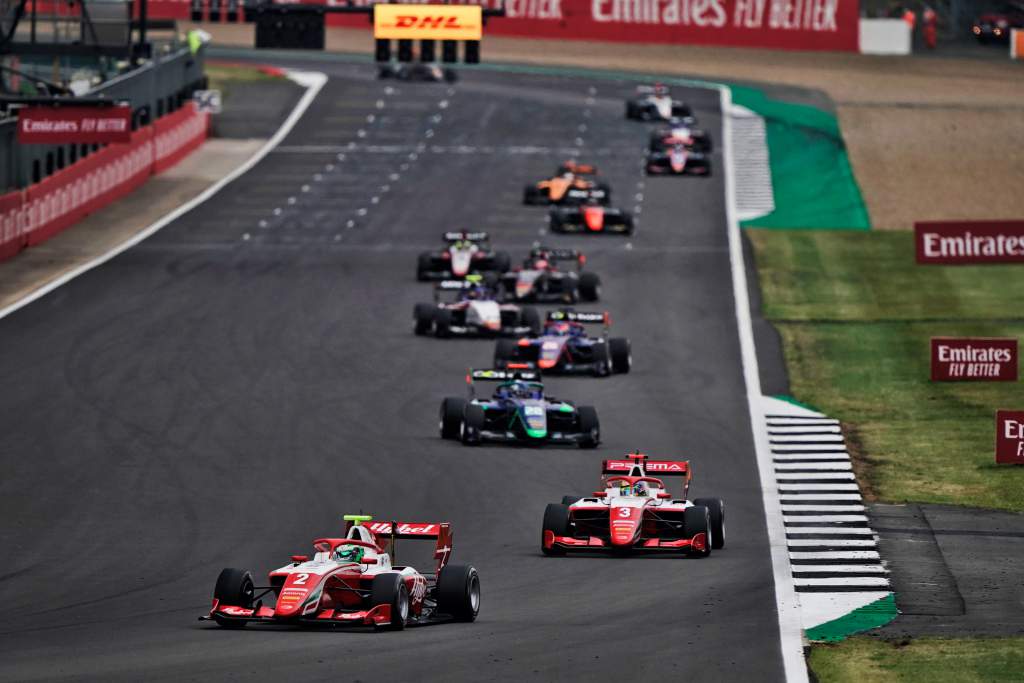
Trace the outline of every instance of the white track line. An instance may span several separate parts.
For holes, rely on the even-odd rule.
[[[808,683],[808,672],[803,650],[802,615],[788,556],[788,549],[766,425],[761,405],[762,395],[750,307],[741,233],[737,217],[735,170],[731,139],[732,128],[731,115],[732,101],[731,90],[725,86],[719,86],[723,139],[723,160],[725,168],[725,194],[731,273],[748,408],[759,472],[773,571],[780,636],[780,646],[786,680],[790,683]]]
[[[92,269],[104,263],[159,231],[167,225],[212,197],[227,185],[251,169],[278,145],[288,135],[327,81],[327,75],[317,72],[287,71],[288,78],[305,87],[305,92],[287,118],[270,139],[245,162],[194,198],[179,206],[133,236],[99,256],[71,270],[0,310],[1,319],[51,292]]]
[[[873,550],[846,550],[842,551],[791,551],[788,556],[793,560],[879,560],[880,556],[878,552]]]

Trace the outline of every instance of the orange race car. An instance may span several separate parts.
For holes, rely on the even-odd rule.
[[[524,203],[530,205],[546,205],[550,204],[573,205],[593,201],[606,205],[610,202],[611,188],[606,184],[591,178],[582,177],[588,175],[596,175],[597,171],[594,166],[581,164],[568,160],[558,167],[554,176],[525,187],[524,194]]]

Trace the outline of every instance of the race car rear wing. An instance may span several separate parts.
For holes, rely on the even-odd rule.
[[[516,380],[535,382],[539,382],[541,378],[540,372],[535,370],[519,369],[469,369],[466,378],[470,397],[474,399],[475,395],[474,382],[482,381],[493,382],[506,382]]]
[[[489,233],[481,231],[471,232],[461,232],[455,231],[453,232],[445,232],[443,235],[443,239],[448,242],[454,242],[463,240],[477,242],[482,242],[489,241]]]
[[[539,246],[532,249],[530,253],[531,258],[543,257],[551,261],[576,261],[581,268],[586,262],[586,257],[582,253],[575,249],[557,248],[552,248]]]
[[[649,460],[646,455],[641,453],[629,453],[624,460],[603,460],[602,475],[618,474],[632,476],[654,476],[658,477],[675,476],[684,477],[683,488],[683,498],[687,497],[690,483],[692,479],[692,471],[689,461]]]
[[[585,312],[562,309],[549,312],[546,319],[551,322],[577,322],[583,324],[603,324],[606,329],[610,328],[611,324],[610,314],[607,311],[602,313],[598,312]]]
[[[483,278],[475,274],[469,274],[462,280],[441,280],[435,284],[434,295],[435,301],[440,301],[442,292],[456,292],[470,290],[483,284]]]
[[[434,558],[437,563],[436,572],[440,572],[447,563],[452,551],[452,543],[453,535],[448,522],[432,523],[412,523],[392,521],[388,522],[380,522],[367,521],[364,526],[380,538],[388,538],[390,542],[390,551],[392,563],[396,565],[396,540],[436,540]],[[360,522],[349,521],[346,530],[346,535],[351,525]]]

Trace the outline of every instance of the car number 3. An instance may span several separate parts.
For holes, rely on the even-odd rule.
[[[618,507],[618,515],[621,517],[629,517],[631,513],[629,508],[624,507],[620,507],[619,509]]]

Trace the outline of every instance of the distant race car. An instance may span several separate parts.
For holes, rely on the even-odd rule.
[[[446,397],[440,407],[440,432],[443,439],[458,439],[465,445],[477,445],[484,442],[509,442],[532,445],[549,444],[574,444],[582,448],[596,448],[600,442],[600,429],[596,410],[590,406],[577,406],[572,402],[545,396],[543,384],[539,382],[540,375],[537,371],[471,370],[466,377],[469,388],[469,399]],[[474,381],[499,382],[491,399],[476,398]]]
[[[510,336],[537,333],[542,329],[542,322],[537,309],[499,302],[493,287],[485,283],[480,275],[471,275],[463,280],[444,280],[435,285],[435,303],[417,303],[414,308],[414,332],[418,335],[434,335],[440,338],[456,336],[483,337]],[[444,301],[444,294],[454,294],[454,300]]]
[[[378,629],[401,630],[410,625],[441,621],[475,621],[480,607],[480,580],[473,566],[448,564],[452,550],[452,532],[448,523],[373,522],[370,516],[345,514],[346,530],[343,538],[319,538],[313,541],[314,555],[292,555],[290,564],[269,572],[267,585],[257,587],[251,571],[232,568],[222,569],[216,583],[211,611],[200,620],[213,620],[223,628],[239,628],[251,623],[260,624],[319,626],[372,626]],[[410,566],[392,566],[396,540],[436,540],[434,555],[436,565],[433,573],[423,574]],[[273,599],[273,606],[264,603]]]
[[[597,171],[595,166],[580,164],[570,160],[560,165],[554,176],[524,187],[524,204],[533,205],[561,204],[566,205],[592,201],[605,205],[610,202],[611,190],[610,185],[583,176],[596,175]]]
[[[379,69],[378,75],[379,79],[394,79],[406,81],[433,82],[439,82],[454,83],[457,79],[457,74],[452,68],[443,68],[436,63],[412,62],[408,63],[396,62],[388,62]]]
[[[645,164],[645,170],[648,175],[688,175],[711,176],[711,157],[706,153],[697,151],[681,144],[677,144],[663,151],[655,152],[648,152]]]
[[[577,206],[554,206],[549,211],[549,229],[554,232],[563,233],[600,233],[632,235],[635,229],[633,215],[619,208],[605,207],[595,203],[588,203]]]
[[[585,256],[575,249],[556,249],[542,246],[532,249],[528,258],[524,260],[523,265],[512,269],[502,275],[499,281],[500,296],[504,301],[574,303],[578,301],[595,301],[599,298],[601,282],[598,274],[583,270],[586,261]],[[560,262],[571,262],[576,264],[575,270],[558,268]]]
[[[667,121],[673,119],[677,119],[685,125],[694,125],[696,121],[691,108],[683,102],[673,99],[668,88],[661,83],[653,86],[638,86],[636,96],[626,102],[626,118],[635,120],[648,121]]]
[[[608,336],[610,329],[609,313],[579,312],[568,310],[550,312],[542,334],[516,339],[499,339],[494,354],[494,367],[514,369],[520,368],[541,370],[545,373],[586,374],[602,377],[617,373],[629,373],[632,361],[630,341],[626,338],[612,338]],[[584,324],[604,324],[603,334],[597,338],[586,335]]]
[[[446,245],[437,251],[421,253],[418,258],[417,267],[417,279],[421,281],[462,278],[472,273],[496,272],[501,274],[510,268],[511,260],[507,253],[493,250],[490,246],[488,232],[447,232],[442,235]]]
[[[604,460],[601,488],[590,496],[564,496],[561,504],[548,504],[544,513],[541,549],[545,555],[563,555],[568,551],[589,551],[684,553],[704,557],[725,546],[725,509],[720,498],[701,498],[690,502],[687,498],[691,475],[690,462],[650,460],[641,453],[630,453],[625,460]],[[682,497],[677,498],[668,492],[662,480],[650,475],[684,477]]]
[[[1003,2],[993,11],[980,14],[973,22],[972,31],[978,41],[984,44],[989,42],[1004,43],[1010,40],[1011,31],[1015,28],[1020,29],[1024,28],[1024,1],[1017,1]]]
[[[695,151],[708,153],[712,151],[712,140],[710,134],[704,131],[685,124],[680,120],[672,119],[667,126],[659,128],[651,132],[649,140],[649,151],[654,152],[664,151],[680,144],[685,145]]]

